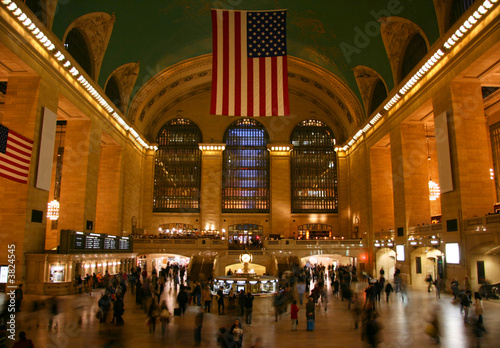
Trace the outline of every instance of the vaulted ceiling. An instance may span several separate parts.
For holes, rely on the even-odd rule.
[[[420,32],[430,47],[439,37],[440,27],[436,12],[435,1],[407,0],[336,1],[230,0],[200,1],[184,0],[160,1],[114,0],[86,0],[82,1],[58,1],[51,29],[63,42],[69,30],[92,14],[100,13],[105,16],[87,25],[91,31],[109,33],[99,36],[87,35],[93,40],[103,40],[102,48],[94,48],[94,56],[101,56],[102,61],[96,68],[95,78],[103,89],[111,74],[127,66],[137,77],[130,88],[126,110],[127,118],[138,126],[139,131],[147,133],[148,118],[158,118],[158,109],[151,116],[146,114],[155,101],[166,93],[164,88],[184,82],[186,93],[197,93],[209,87],[211,75],[212,30],[210,10],[214,8],[245,10],[264,10],[287,9],[287,46],[291,64],[289,70],[292,74],[290,93],[305,98],[329,112],[340,115],[335,121],[339,140],[344,140],[357,129],[366,118],[366,94],[360,88],[359,76],[380,77],[390,92],[396,80],[394,68],[390,61],[397,52],[388,52],[388,46],[392,43],[383,40],[381,33],[382,22],[389,17],[404,21]],[[194,75],[190,72],[183,75],[178,72],[187,66],[190,70],[194,66],[199,75]],[[307,93],[312,90],[325,92],[323,97],[313,98]],[[398,25],[386,29],[397,33]],[[164,104],[172,104],[172,100],[164,100]],[[144,125],[137,124],[145,119]],[[334,104],[334,108],[326,106]]]

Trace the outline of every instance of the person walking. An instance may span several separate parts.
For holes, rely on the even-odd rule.
[[[237,318],[234,322],[230,329],[229,333],[232,337],[232,343],[231,347],[240,348],[242,347],[243,333],[243,328],[242,330],[241,324]]]
[[[218,306],[218,314],[220,315],[224,315],[224,311],[225,307],[224,302],[224,295],[222,289],[217,290],[216,299]]]
[[[462,308],[463,308],[464,319],[464,323],[466,323],[466,325],[469,321],[468,318],[470,309],[471,301],[470,295],[470,291],[467,291],[462,295],[460,303]]]
[[[210,291],[210,289],[208,285],[205,285],[204,289],[202,291],[202,301],[204,304],[204,308],[207,313],[210,313],[210,309],[212,301],[212,295]]]
[[[303,305],[303,300],[306,287],[303,281],[301,279],[297,285],[297,290],[300,303],[300,305]]]
[[[149,330],[150,334],[155,332],[156,324],[156,320],[160,315],[160,310],[156,301],[151,301],[148,312],[149,320]]]
[[[19,334],[19,340],[14,343],[12,347],[15,348],[34,348],[34,345],[31,339],[29,339],[26,337],[26,333],[24,331],[20,331]]]
[[[200,346],[201,344],[201,335],[203,320],[203,308],[200,307],[198,312],[195,317],[195,322],[194,337],[195,345],[193,346]]]
[[[481,296],[480,296],[479,292],[475,292],[474,295],[474,301],[475,315],[479,316],[478,317],[477,321],[479,324],[483,324],[483,315],[484,309]]]
[[[385,287],[386,298],[386,302],[389,302],[389,299],[390,293],[394,291],[393,287],[392,287],[391,283],[387,282],[386,286]]]
[[[292,331],[296,331],[297,330],[298,320],[298,313],[299,309],[297,305],[297,301],[295,299],[292,304],[290,309],[291,313],[291,319],[292,325],[291,329]]]
[[[182,314],[185,314],[187,306],[188,300],[188,295],[183,285],[181,285],[180,290],[177,296],[177,301]]]
[[[14,291],[15,299],[15,312],[19,312],[23,298],[23,284],[19,284],[18,289],[17,287]]]
[[[253,304],[254,297],[249,291],[245,297],[245,303],[244,301],[245,310],[245,322],[248,326],[252,326],[252,322]]]
[[[166,327],[170,320],[170,313],[169,311],[165,300],[163,300],[160,307],[160,319],[161,323],[162,335],[164,335],[166,330]]]
[[[244,290],[240,290],[239,294],[238,295],[238,303],[240,307],[240,316],[244,316],[244,311],[245,295]]]
[[[315,328],[315,306],[314,299],[311,295],[308,299],[308,303],[306,305],[306,313],[307,327],[307,331],[313,331]]]

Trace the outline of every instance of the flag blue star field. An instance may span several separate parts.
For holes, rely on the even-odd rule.
[[[213,42],[213,62],[211,114],[237,116],[280,116],[289,115],[286,30],[286,11],[282,10],[270,11],[248,11],[212,10]]]
[[[33,144],[34,142],[16,133],[4,126],[0,124],[0,176],[4,177],[11,180],[22,183],[27,183]]]

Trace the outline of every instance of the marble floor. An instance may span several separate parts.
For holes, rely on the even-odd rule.
[[[95,316],[98,299],[103,290],[92,293],[92,298],[87,294],[59,297],[60,313],[54,319],[54,329],[48,330],[49,315],[47,310],[30,311],[33,301],[47,298],[42,296],[25,295],[21,311],[16,316],[16,332],[24,330],[37,348],[116,347],[190,347],[194,345],[194,319],[199,310],[197,306],[190,305],[185,316],[172,318],[164,336],[158,324],[155,333],[150,333],[145,324],[147,316],[135,303],[135,295],[127,292],[125,298],[125,325],[99,324]],[[441,317],[441,346],[457,348],[466,347],[477,347],[478,343],[473,333],[473,325],[466,325],[460,313],[460,305],[452,303],[451,294],[441,294],[441,298],[437,300],[434,292],[408,289],[407,296],[403,302],[399,294],[392,294],[388,304],[383,299],[377,309],[382,326],[380,347],[418,347],[437,346],[431,338],[424,333],[426,325],[432,311],[437,309]],[[300,306],[298,331],[291,331],[291,323],[289,315],[283,315],[276,322],[271,297],[262,297],[255,300],[252,326],[243,325],[244,334],[243,347],[252,347],[258,337],[262,339],[262,347],[299,347],[304,348],[327,347],[364,347],[368,346],[361,338],[360,330],[355,330],[352,312],[347,309],[347,303],[335,297],[329,289],[329,300],[325,307],[322,303],[316,310],[316,331],[306,331],[305,310],[304,306]],[[487,333],[480,340],[480,347],[500,347],[500,300],[484,300],[484,323]],[[219,316],[212,309],[212,313],[205,313],[202,330],[202,347],[217,347],[216,339],[218,329],[222,327],[229,328],[236,316],[228,314]],[[171,310],[175,307],[176,290],[168,286],[163,296]],[[362,293],[367,283],[357,283],[355,290]],[[8,347],[12,346],[13,341],[8,339]]]

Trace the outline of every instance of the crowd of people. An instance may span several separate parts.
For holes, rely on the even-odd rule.
[[[153,335],[157,327],[161,328],[161,335],[168,335],[168,327],[174,317],[185,317],[190,306],[196,306],[193,324],[193,338],[195,346],[201,345],[204,319],[207,314],[236,318],[231,326],[219,328],[216,334],[219,347],[243,347],[246,327],[252,327],[254,296],[251,292],[230,290],[227,294],[211,278],[206,281],[189,281],[185,267],[169,263],[166,268],[154,269],[150,272],[138,267],[128,273],[122,272],[111,276],[107,271],[104,275],[93,274],[82,277],[83,289],[82,300],[88,292],[90,300],[97,296],[97,310],[94,318],[103,327],[111,325],[118,326],[126,325],[124,296],[133,296],[137,309],[143,310],[147,329]],[[338,266],[318,264],[295,268],[281,279],[279,290],[272,299],[275,322],[288,318],[291,322],[290,331],[298,331],[301,316],[307,324],[302,328],[308,331],[316,331],[316,318],[323,312],[327,313],[329,301],[345,302],[345,310],[351,314],[353,332],[359,332],[362,339],[368,346],[375,347],[382,341],[383,324],[379,310],[382,300],[389,304],[393,293],[402,301],[407,301],[406,287],[398,269],[387,281],[384,269],[380,269],[378,277],[365,277],[359,284],[356,267],[350,265]],[[486,333],[483,318],[484,307],[479,292],[472,292],[470,281],[466,276],[461,287],[457,279],[452,280],[450,289],[454,297],[453,301],[460,309],[464,324],[471,327],[478,342]],[[58,315],[61,311],[58,297],[51,297],[44,300],[34,301],[30,320],[38,326],[42,309],[48,314],[48,330],[58,330]],[[428,316],[425,333],[439,345],[442,334],[439,301]],[[442,280],[427,276],[428,291],[436,292],[437,300],[445,286]],[[166,286],[175,290],[175,308],[169,308],[164,294]],[[20,344],[33,344],[24,333],[19,335]],[[100,283],[103,289],[92,298],[92,292]],[[22,297],[18,295],[17,311],[21,311]],[[262,340],[258,339],[253,347],[262,347]],[[84,304],[74,306],[76,310]]]

